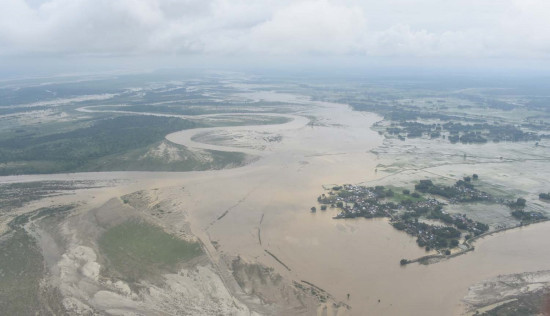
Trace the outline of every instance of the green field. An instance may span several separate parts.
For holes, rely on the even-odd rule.
[[[99,238],[99,247],[107,262],[106,267],[103,273],[133,282],[146,278],[155,278],[162,272],[175,272],[180,264],[202,254],[200,243],[184,241],[165,232],[159,227],[139,221],[129,221],[109,229]]]
[[[389,200],[399,203],[405,200],[409,200],[415,202],[417,202],[425,200],[425,199],[421,194],[420,197],[413,197],[411,194],[415,192],[413,189],[410,194],[406,194],[402,193],[403,189],[404,188],[398,188],[390,187],[394,193],[392,197],[389,198]]]

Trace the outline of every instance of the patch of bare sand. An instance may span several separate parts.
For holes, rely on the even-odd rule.
[[[463,300],[468,306],[470,310],[479,309],[501,303],[504,303],[525,295],[531,294],[544,289],[550,289],[550,269],[544,271],[530,272],[505,275],[501,275],[495,278],[482,281],[469,287],[468,293]]]
[[[83,208],[61,222],[55,234],[60,235],[65,242],[57,246],[62,249],[50,270],[49,283],[56,284],[60,291],[63,305],[68,313],[76,315],[87,315],[97,313],[113,315],[163,315],[167,314],[190,315],[295,315],[300,314],[313,315],[319,303],[318,298],[291,284],[290,280],[283,280],[281,276],[268,273],[271,269],[256,264],[232,261],[234,270],[220,271],[230,259],[222,259],[223,262],[216,261],[204,255],[183,264],[176,273],[163,273],[161,281],[144,279],[134,282],[103,274],[105,259],[97,246],[97,241],[106,230],[132,219],[147,221],[163,227],[166,231],[185,239],[196,239],[186,224],[186,213],[181,204],[181,196],[185,197],[185,192],[180,186],[158,190],[142,190],[109,200],[100,207],[87,210]],[[239,288],[231,286],[231,282],[236,283],[241,282]],[[59,240],[59,236],[48,240]],[[173,198],[180,195],[180,199]]]

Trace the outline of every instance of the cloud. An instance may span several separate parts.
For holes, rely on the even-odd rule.
[[[363,43],[363,38],[367,31],[366,26],[366,20],[360,8],[356,7],[348,7],[331,4],[327,1],[308,1],[299,2],[274,12],[272,18],[252,28],[246,38],[248,49],[255,52],[282,54],[299,54],[303,53],[326,54],[345,54],[360,50]]]
[[[448,57],[474,58],[481,57],[550,58],[550,2],[545,0],[419,0],[415,1],[401,0],[376,1],[372,0],[278,0],[19,0],[2,0],[0,6],[0,56],[31,55],[77,56],[148,55],[174,55],[205,54],[219,56],[290,55],[328,55],[335,56],[356,55],[363,56]]]

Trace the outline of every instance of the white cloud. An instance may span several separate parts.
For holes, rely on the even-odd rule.
[[[262,53],[291,54],[309,53],[322,54],[347,54],[361,49],[366,31],[366,20],[360,8],[340,6],[331,4],[327,1],[306,1],[293,4],[274,12],[272,18],[252,28],[245,37],[249,50]]]
[[[550,58],[550,0],[451,0],[447,1],[429,0],[362,0],[335,1],[331,0],[82,0],[0,0],[0,55],[9,56],[25,54],[78,55],[134,55],[203,53],[213,55],[328,55],[403,56]]]

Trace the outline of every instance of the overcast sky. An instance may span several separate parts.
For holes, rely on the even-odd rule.
[[[550,58],[550,1],[546,0],[311,0],[30,0],[0,0],[0,58],[6,60],[23,57],[32,58],[54,57],[73,58],[80,56],[99,58],[142,57],[155,58],[166,56],[174,57],[205,56],[220,58],[255,58],[259,57],[282,58],[318,56],[329,58],[398,58],[412,60],[416,58],[437,58],[461,60],[494,59],[547,62]]]

